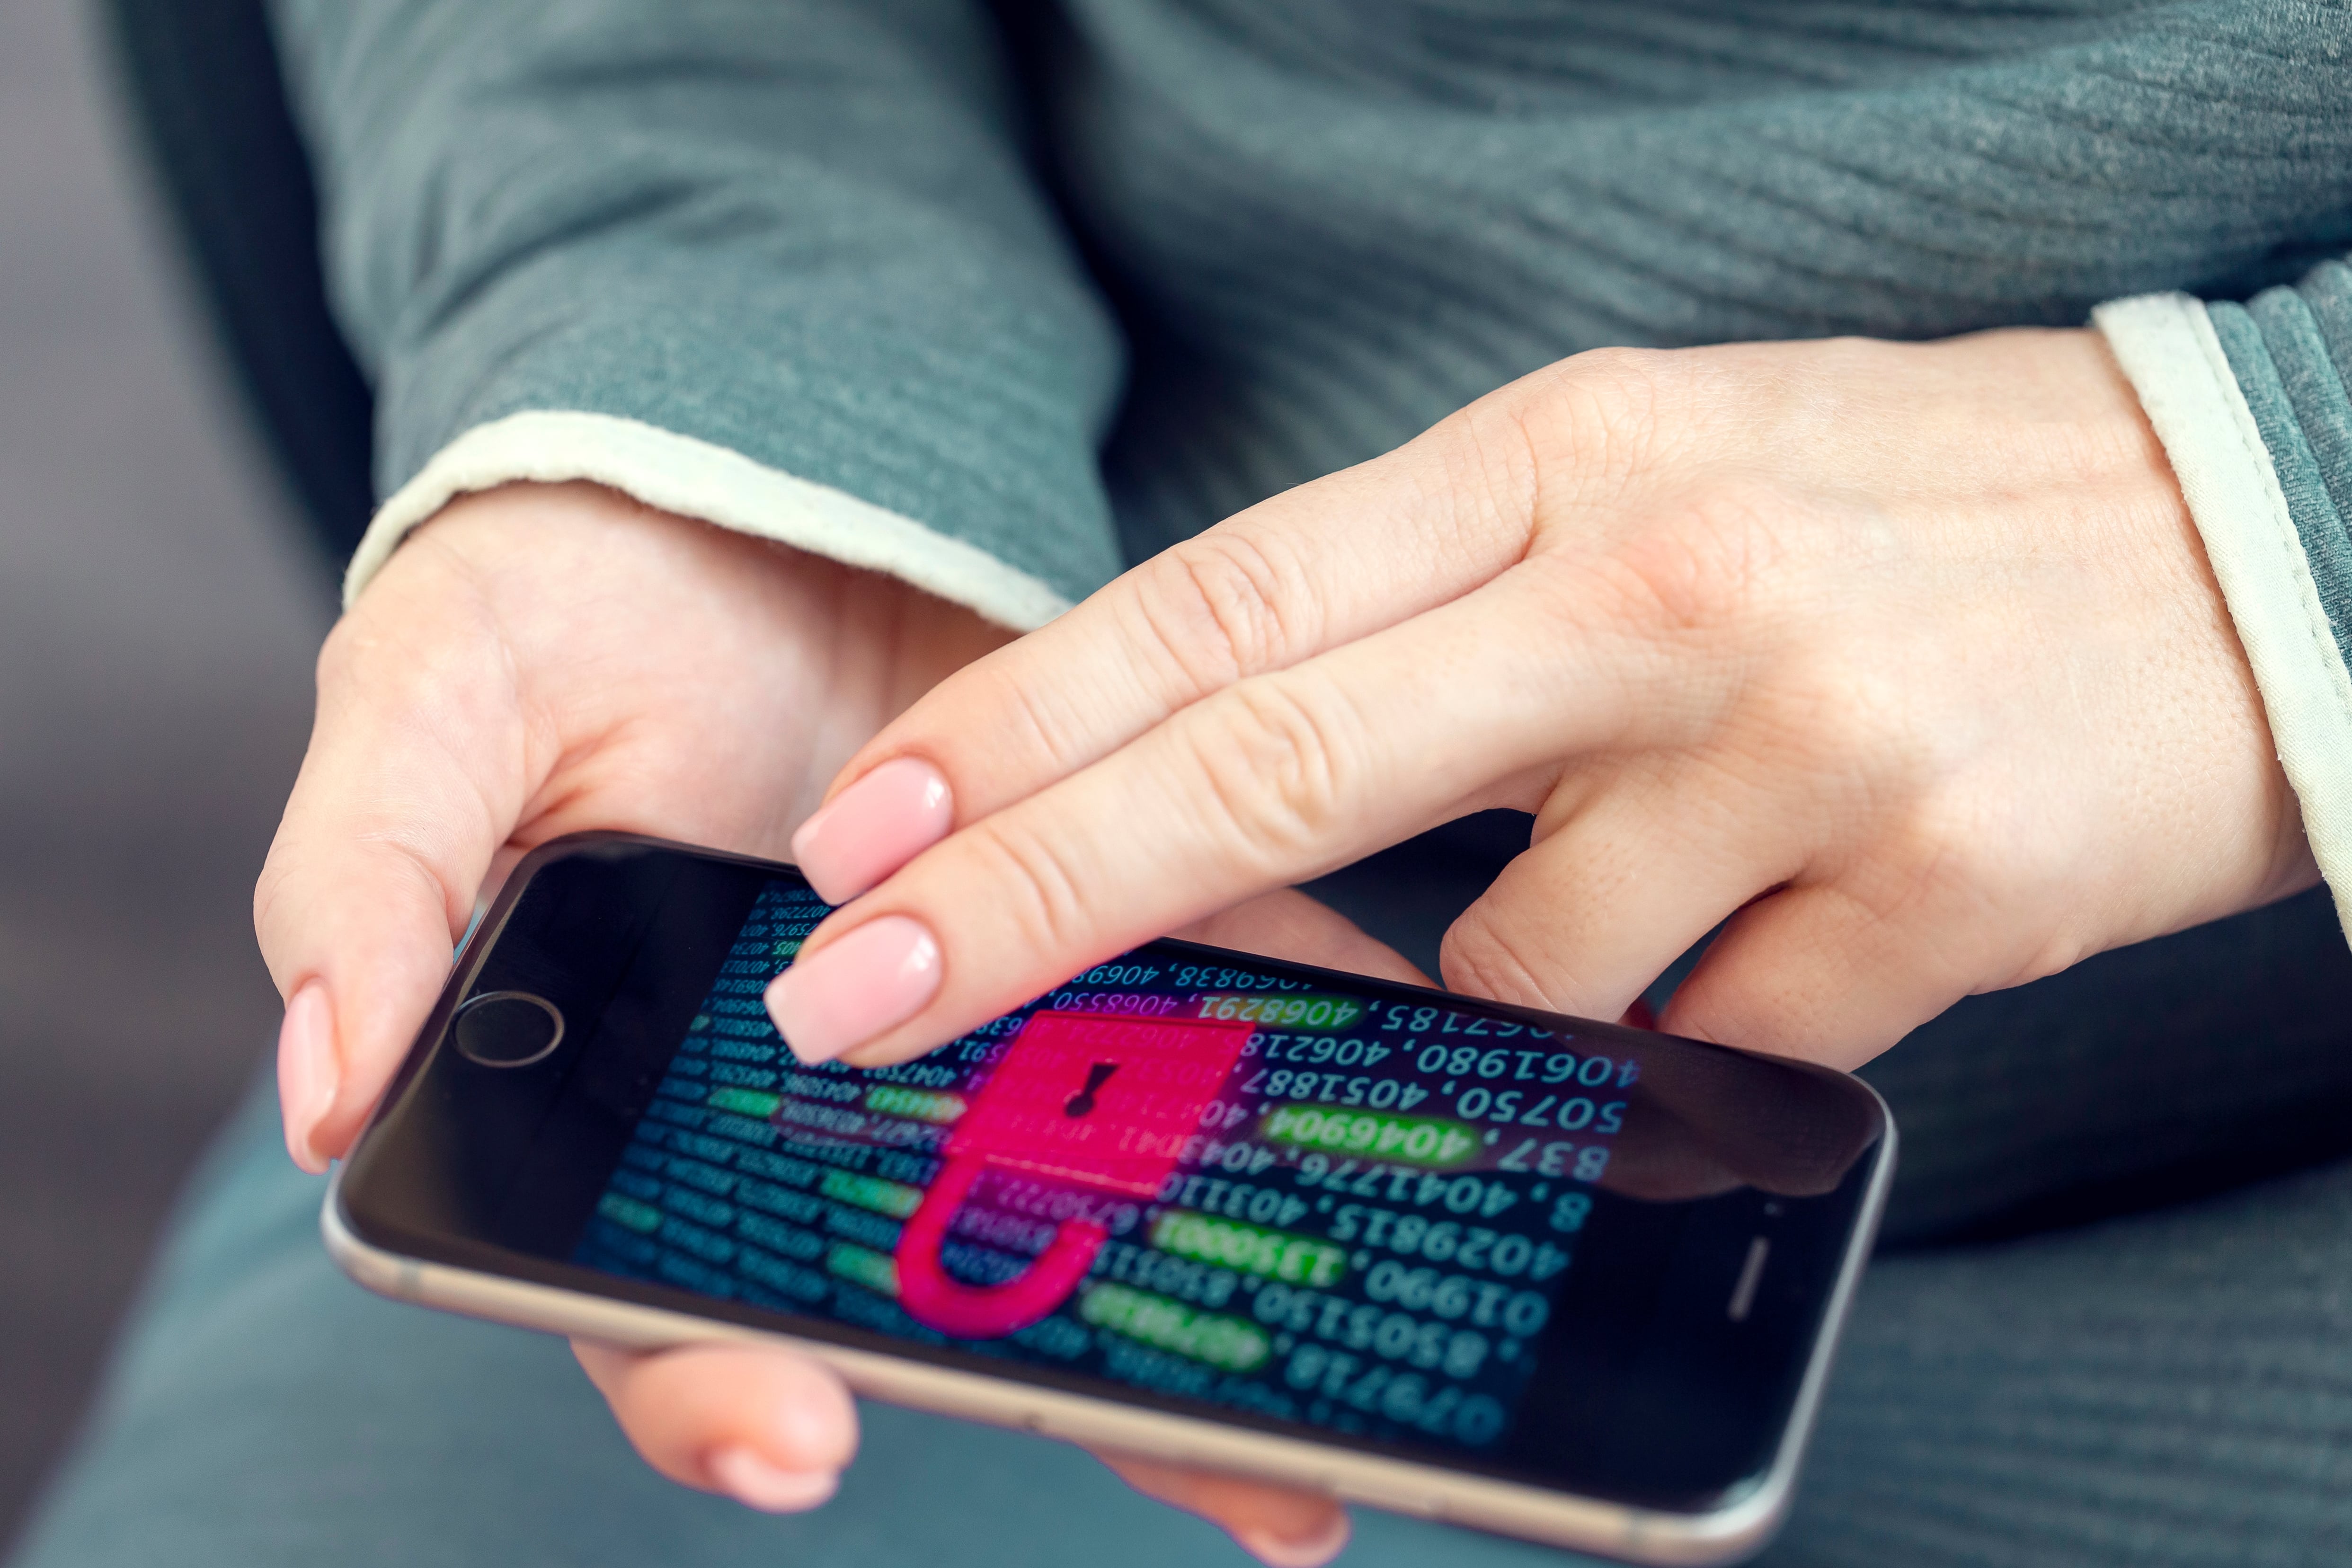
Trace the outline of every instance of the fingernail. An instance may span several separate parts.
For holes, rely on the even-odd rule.
[[[1323,1526],[1297,1539],[1282,1536],[1262,1526],[1234,1531],[1236,1542],[1271,1568],[1318,1568],[1337,1555],[1346,1545],[1350,1533],[1350,1522],[1344,1510],[1336,1511]]]
[[[278,1073],[286,1140],[289,1154],[299,1168],[313,1174],[323,1174],[329,1163],[312,1145],[312,1136],[335,1103],[340,1067],[334,1051],[332,1015],[324,981],[314,979],[304,984],[289,1001],[281,1026],[278,1055]]]
[[[942,961],[937,942],[923,925],[911,917],[893,915],[873,920],[785,969],[769,987],[766,1000],[773,1021],[795,1057],[811,1065],[833,1059],[912,1016],[930,1000],[940,986]]]
[[[793,857],[820,895],[829,903],[842,904],[874,886],[917,854],[945,836],[952,826],[952,800],[947,779],[934,765],[917,758],[900,758],[877,767],[805,821],[791,840]]]
[[[1273,1568],[1319,1568],[1344,1549],[1350,1533],[1350,1522],[1344,1510],[1335,1511],[1320,1527],[1301,1537],[1282,1536],[1263,1526],[1235,1531],[1239,1544]]]
[[[786,1401],[774,1412],[775,1432],[784,1453],[803,1457],[803,1463],[822,1463],[825,1455],[845,1453],[856,1439],[843,1431],[845,1424],[856,1421],[847,1396],[835,1390],[830,1398],[813,1394]]]
[[[729,1495],[748,1507],[769,1512],[793,1512],[812,1508],[828,1500],[837,1490],[839,1473],[826,1470],[793,1471],[780,1468],[749,1447],[730,1446],[713,1452],[707,1460],[709,1470]]]

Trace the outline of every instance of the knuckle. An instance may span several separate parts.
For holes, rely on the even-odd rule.
[[[1040,677],[1017,663],[992,661],[960,671],[921,697],[907,716],[884,733],[907,741],[908,749],[928,757],[948,775],[960,800],[978,798],[972,788],[1000,760],[1034,756],[1058,774],[1091,760],[1090,730],[1081,705],[1091,693],[1076,699],[1065,683]],[[1004,727],[1003,732],[989,734],[985,747],[971,746],[966,716],[972,713],[994,714]]]
[[[1290,873],[1329,854],[1351,816],[1361,720],[1331,684],[1315,679],[1260,679],[1235,685],[1200,721],[1184,726],[1181,741],[1213,821],[1208,824],[1256,870]]]
[[[466,613],[435,617],[390,612],[364,601],[335,623],[322,643],[314,671],[322,716],[397,725],[418,716],[451,711],[518,709],[525,672],[516,649],[487,618]]]
[[[1881,926],[1900,926],[1932,911],[1947,919],[1984,891],[1977,881],[1965,833],[1956,831],[1950,817],[1921,803],[1902,813],[1883,836],[1880,849],[1864,873],[1853,878],[1852,892],[1874,922]]]
[[[1590,489],[1597,480],[1603,491],[1621,486],[1649,464],[1667,426],[1665,413],[1680,380],[1683,360],[1671,350],[1608,347],[1579,353],[1526,379],[1509,405],[1524,423],[1528,448],[1547,471],[1558,470],[1574,476],[1580,489]]]
[[[989,888],[995,917],[1009,922],[1016,950],[1050,956],[1091,949],[1100,925],[1099,914],[1085,891],[1091,883],[1078,864],[1076,848],[1054,825],[1029,810],[1014,810],[982,820],[960,836],[972,857],[973,884]]]
[[[1622,428],[1645,429],[1654,425],[1664,396],[1682,359],[1674,350],[1621,346],[1604,346],[1580,353],[1561,364],[1583,389],[1592,413]]]
[[[1790,537],[1793,507],[1777,486],[1745,479],[1715,479],[1657,508],[1649,520],[1594,565],[1632,622],[1655,635],[1670,637],[1718,633],[1751,626],[1771,606],[1793,550]]]
[[[1849,895],[1876,925],[1888,930],[1925,930],[1941,933],[1937,941],[1922,945],[1922,963],[1974,967],[1990,946],[2007,948],[2030,921],[2021,924],[2021,914],[2053,906],[2059,869],[2034,848],[2035,830],[2014,800],[1964,780],[1913,781],[1895,785],[1880,828],[1867,841],[1858,864],[1841,879]],[[1954,979],[1974,988],[1995,977],[1969,972]]]
[[[1498,394],[1480,400],[1449,417],[1432,430],[1429,446],[1434,458],[1413,501],[1424,523],[1419,531],[1423,546],[1473,557],[1485,554],[1479,543],[1502,536],[1523,543],[1534,534],[1546,512],[1547,460],[1528,397]]]
[[[2048,935],[2027,947],[2013,964],[1989,982],[1972,988],[1979,990],[2000,989],[2023,985],[2063,972],[2104,950],[2105,945],[2070,929]]]
[[[1547,965],[1521,950],[1510,928],[1482,904],[1473,904],[1447,929],[1440,944],[1440,969],[1450,988],[1470,994],[1519,1005],[1556,1008],[1562,1004],[1542,979]]]
[[[355,613],[345,613],[335,622],[323,640],[313,665],[316,688],[322,693],[338,690],[363,680],[375,643],[363,621]]]
[[[1319,601],[1310,575],[1276,533],[1229,526],[1197,537],[1165,552],[1144,569],[1138,602],[1144,628],[1191,691],[1213,690],[1287,664],[1297,650],[1315,645]]]
[[[2004,912],[2036,903],[2038,890],[2055,880],[2059,868],[2027,804],[2009,789],[1988,788],[1982,779],[1968,779],[1931,790],[1913,805],[1905,825],[1905,835],[1919,870],[1918,883],[1939,903],[1959,906],[1969,915],[1991,920],[2002,919]]]
[[[252,904],[252,922],[266,960],[275,971],[278,947],[283,944],[277,912],[288,899],[289,880],[293,874],[278,847],[274,845],[256,882]]]
[[[1767,681],[1759,682],[1757,718],[1770,751],[1791,757],[1814,777],[1851,779],[1874,810],[1899,807],[1926,787],[1938,768],[1939,737],[1918,723],[1916,688],[1897,661],[1864,657],[1858,649],[1816,644],[1784,653]]]

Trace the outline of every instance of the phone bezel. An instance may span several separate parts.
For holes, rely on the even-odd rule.
[[[1835,1347],[1891,1182],[1897,1134],[1881,1100],[1882,1138],[1772,1459],[1752,1486],[1719,1505],[1689,1511],[1653,1508],[1521,1481],[1157,1406],[1147,1398],[1091,1395],[1030,1380],[658,1306],[598,1291],[588,1270],[579,1286],[544,1282],[383,1245],[362,1236],[343,1205],[344,1167],[338,1168],[320,1218],[330,1253],[360,1283],[390,1296],[523,1326],[646,1349],[713,1338],[789,1344],[834,1366],[858,1393],[943,1414],[1326,1490],[1352,1500],[1643,1562],[1701,1564],[1732,1560],[1760,1548],[1785,1514]],[[467,936],[445,989],[362,1139],[392,1117],[419,1078],[535,873],[554,858],[601,844],[675,852],[766,873],[779,863],[630,834],[595,833],[551,841],[527,856]],[[1499,1009],[1535,1021],[1572,1024],[1582,1034],[1618,1034],[1627,1030],[1521,1009]],[[1380,981],[1381,989],[1461,1003],[1443,991]],[[1363,983],[1363,978],[1280,960],[1280,967]]]

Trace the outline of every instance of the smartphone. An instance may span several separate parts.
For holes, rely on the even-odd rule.
[[[551,843],[524,861],[467,940],[413,1051],[328,1194],[322,1228],[336,1260],[360,1283],[397,1299],[633,1347],[731,1338],[785,1343],[830,1364],[860,1394],[937,1412],[1328,1491],[1352,1500],[1642,1563],[1711,1564],[1759,1551],[1780,1521],[1892,1171],[1895,1131],[1884,1103],[1856,1078],[1785,1060],[1166,939],[1118,956],[919,1061],[871,1071],[798,1063],[767,1019],[761,993],[829,909],[793,867],[627,836],[593,835]]]

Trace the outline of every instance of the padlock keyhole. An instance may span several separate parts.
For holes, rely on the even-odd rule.
[[[1096,1108],[1097,1092],[1118,1070],[1118,1062],[1097,1061],[1090,1066],[1085,1087],[1065,1103],[1065,1115],[1073,1118],[1084,1116]]]

